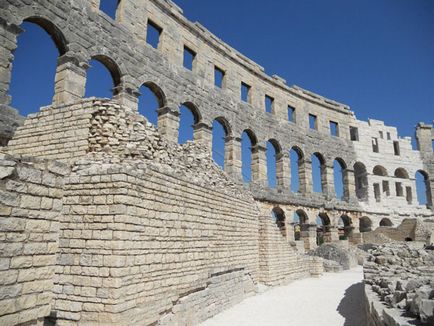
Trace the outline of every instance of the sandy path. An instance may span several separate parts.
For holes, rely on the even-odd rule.
[[[316,326],[365,326],[362,310],[361,296],[362,286],[362,267],[340,273],[328,273],[317,279],[305,279],[294,282],[288,285],[271,289],[262,294],[246,299],[241,303],[201,324],[201,326]]]

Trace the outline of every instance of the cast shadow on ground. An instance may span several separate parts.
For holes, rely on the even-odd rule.
[[[363,283],[359,282],[350,286],[350,287],[346,289],[344,297],[339,304],[337,310],[341,316],[345,318],[344,326],[366,326],[366,318],[364,310],[363,295]]]

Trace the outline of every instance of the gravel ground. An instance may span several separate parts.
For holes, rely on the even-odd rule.
[[[339,273],[328,273],[317,279],[310,278],[296,281],[286,286],[271,288],[263,293],[247,299],[241,303],[201,324],[201,326],[316,326],[365,326],[366,324],[363,314],[362,297],[362,280],[363,276],[361,266],[357,268]]]

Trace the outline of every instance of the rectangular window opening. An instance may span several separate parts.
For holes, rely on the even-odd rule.
[[[332,136],[339,137],[339,126],[337,122],[331,121],[330,122],[330,133]]]
[[[400,154],[400,148],[399,141],[395,141],[393,142],[394,154],[395,156],[399,156]]]
[[[373,185],[374,189],[374,194],[376,201],[376,202],[380,202],[381,201],[380,186],[378,183],[374,183]]]
[[[118,0],[101,0],[100,3],[99,9],[110,17],[114,20],[116,20],[118,6],[120,1]]]
[[[184,46],[184,50],[183,65],[185,68],[191,71],[193,71],[195,63],[196,57],[196,52],[192,50],[186,46]]]
[[[162,28],[152,21],[148,19],[147,28],[146,42],[150,45],[156,49],[158,49],[160,42],[160,37],[162,33]]]
[[[434,139],[432,139],[431,143],[432,141],[432,150],[434,153]]]
[[[290,106],[288,106],[288,121],[295,123],[296,122],[295,109],[294,107]]]
[[[409,186],[407,186],[406,189],[406,199],[408,204],[412,204],[412,188]]]
[[[265,109],[267,113],[273,113],[274,111],[274,98],[271,97],[267,95],[265,95]]]
[[[384,135],[383,131],[379,131],[380,138],[383,139],[384,139]]]
[[[396,182],[395,184],[396,192],[396,196],[398,197],[402,197],[403,195],[403,190],[402,183],[400,182]]]
[[[359,139],[358,128],[356,127],[350,126],[350,137],[351,141],[359,141]]]
[[[390,132],[387,132],[387,140],[391,140],[391,136]]]
[[[222,89],[226,86],[224,85],[225,81],[225,71],[215,66],[214,69],[214,85]]]
[[[241,100],[245,102],[250,103],[251,91],[251,86],[243,82],[241,84]]]
[[[372,148],[373,152],[378,153],[379,153],[379,149],[378,140],[377,138],[372,138]]]
[[[317,116],[312,114],[309,114],[309,128],[315,130],[317,130],[318,126],[317,125]]]
[[[390,196],[389,182],[388,181],[384,181],[384,179],[382,182],[383,192],[386,196]]]

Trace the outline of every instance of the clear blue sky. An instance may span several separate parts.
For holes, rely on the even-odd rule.
[[[431,122],[434,118],[434,0],[369,0],[359,1],[337,0],[273,0],[266,3],[246,0],[228,1],[175,0],[190,20],[199,22],[227,43],[264,67],[269,75],[277,74],[285,78],[289,85],[295,84],[330,98],[350,105],[359,119],[366,120],[370,118],[384,120],[386,124],[397,126],[401,136],[414,136],[414,125],[420,121]],[[12,105],[25,115],[38,110],[40,106],[50,104],[53,95],[55,70],[58,53],[52,41],[44,31],[30,23],[24,23],[22,27],[27,31],[20,35],[13,65],[12,83],[10,92],[13,98]],[[112,85],[111,77],[102,64],[92,60],[86,90],[86,96],[110,97]],[[143,87],[139,110],[153,123],[157,122],[156,108],[158,104],[150,91]],[[219,164],[223,165],[223,128],[215,124],[214,157]],[[193,119],[187,108],[183,108],[180,143],[192,138],[191,126]],[[248,181],[250,172],[248,161],[250,153],[248,138],[243,135],[244,176]],[[275,175],[273,149],[268,145],[269,184],[275,186]],[[104,10],[112,11],[115,0],[101,0]],[[342,188],[337,184],[338,197],[342,195]],[[315,191],[320,191],[320,187],[316,181]],[[314,175],[314,180],[319,180],[319,175]],[[294,158],[292,168],[296,170]],[[297,181],[292,188],[297,189]]]
[[[277,74],[285,78],[290,86],[294,84],[349,105],[360,119],[376,118],[397,127],[402,136],[413,136],[415,124],[420,121],[431,122],[434,118],[434,0],[362,0],[358,1],[338,0],[273,0],[265,2],[246,0],[223,0],[215,1],[175,0],[190,20],[199,22],[227,43],[264,67],[269,75]]]

